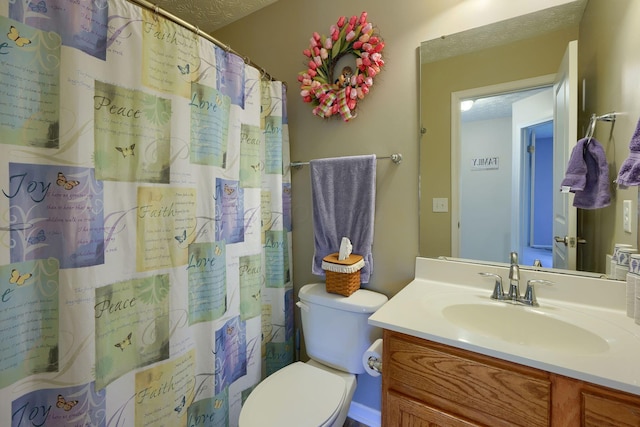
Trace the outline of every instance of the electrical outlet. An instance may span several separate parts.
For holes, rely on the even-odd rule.
[[[624,200],[623,203],[623,228],[625,232],[630,233],[632,232],[631,228],[632,202],[631,200]]]
[[[435,212],[448,212],[448,198],[433,198],[432,201],[432,206],[433,204],[432,211]]]

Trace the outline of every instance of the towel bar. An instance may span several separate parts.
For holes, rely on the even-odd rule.
[[[390,155],[382,157],[377,157],[376,160],[386,159],[390,159],[393,163],[398,164],[402,163],[403,158],[401,153],[394,153]],[[300,168],[305,165],[309,165],[309,161],[305,162],[295,161],[297,162],[291,162],[289,166],[297,169]]]

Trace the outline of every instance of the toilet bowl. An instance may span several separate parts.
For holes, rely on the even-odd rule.
[[[381,336],[381,330],[368,325],[368,317],[387,301],[387,296],[361,288],[348,297],[326,292],[324,283],[304,285],[300,290],[298,306],[301,310],[301,318],[306,351],[310,358],[309,362],[296,362],[273,373],[254,388],[240,410],[239,427],[343,427],[356,386],[356,375],[365,372],[361,357],[371,343]]]
[[[239,427],[333,427],[341,427],[345,422],[356,386],[356,376],[327,367],[311,359],[308,363],[296,362],[270,375],[254,389],[243,405],[239,420]]]

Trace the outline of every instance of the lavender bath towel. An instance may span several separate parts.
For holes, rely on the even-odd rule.
[[[609,169],[603,146],[593,137],[589,139],[585,138],[578,141],[571,154],[567,169],[567,173],[561,185],[570,187],[570,191],[575,193],[573,204],[575,207],[585,209],[593,209],[602,208],[610,205],[611,201],[609,178]]]
[[[315,249],[312,266],[312,274],[324,276],[325,272],[322,268],[322,259],[327,255],[339,251],[342,237],[349,237],[353,246],[353,253],[364,256],[365,265],[360,271],[361,283],[368,283],[373,270],[372,243],[373,245],[376,183],[376,155],[368,155],[314,160],[310,161]]]
[[[617,184],[625,187],[632,186],[636,186],[640,185],[640,120],[639,120],[634,133],[631,139],[629,146],[630,153],[627,159],[623,163],[619,171],[616,181]]]
[[[571,153],[567,166],[565,176],[561,184],[562,187],[569,187],[569,191],[574,192],[584,190],[586,184],[587,166],[584,157],[584,145],[587,139],[585,138],[578,141]]]

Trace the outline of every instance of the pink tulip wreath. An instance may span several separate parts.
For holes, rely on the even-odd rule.
[[[385,44],[378,35],[374,35],[373,25],[367,21],[367,13],[363,11],[360,17],[353,16],[347,21],[347,17],[341,16],[336,24],[330,27],[330,37],[321,36],[315,31],[310,41],[310,46],[302,52],[308,59],[308,69],[299,73],[298,80],[301,84],[301,94],[303,101],[314,104],[313,114],[325,118],[339,114],[345,122],[357,117],[355,111],[358,101],[363,99],[369,92],[374,78],[380,71],[384,63],[381,54]],[[334,68],[339,59],[348,54],[354,54],[356,70],[352,70],[349,66],[344,67],[338,76],[334,76]]]

